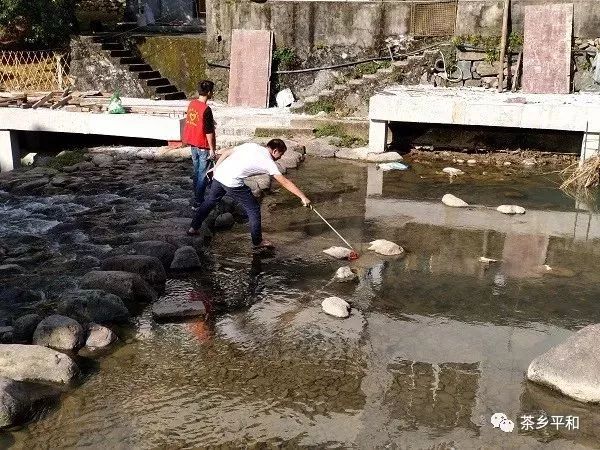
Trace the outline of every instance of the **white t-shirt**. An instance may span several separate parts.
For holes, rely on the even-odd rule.
[[[252,143],[247,143],[235,147],[233,151],[214,171],[214,179],[225,186],[233,188],[244,186],[243,180],[247,177],[263,174],[268,174],[272,176],[282,174],[272,158],[268,149],[258,144]]]

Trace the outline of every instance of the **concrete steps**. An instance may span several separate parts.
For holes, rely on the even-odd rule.
[[[126,48],[117,38],[109,34],[104,34],[92,37],[92,42],[100,49],[106,53],[115,63],[123,66],[143,83],[149,96],[161,98],[165,100],[173,100],[186,99],[186,95],[182,92],[157,70],[156,70],[138,55],[134,54],[131,50]]]
[[[255,136],[247,136],[239,135],[235,136],[227,135],[221,135],[217,134],[217,150],[236,146],[253,140]]]
[[[365,102],[378,91],[387,86],[401,82],[408,84],[418,84],[418,80],[405,80],[404,74],[417,67],[423,66],[424,71],[432,64],[432,60],[439,55],[438,50],[426,50],[419,54],[410,56],[402,60],[394,61],[387,67],[380,67],[373,73],[363,74],[359,79],[350,79],[343,83],[339,83],[328,89],[323,90],[315,96],[307,97],[293,104],[290,109],[295,113],[316,112],[321,104],[337,109],[342,107],[346,112],[353,107],[346,104],[349,95],[358,94]]]

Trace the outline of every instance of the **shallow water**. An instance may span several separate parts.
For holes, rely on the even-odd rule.
[[[171,324],[155,324],[146,308],[116,351],[85,364],[87,376],[80,387],[63,396],[60,406],[21,430],[0,435],[0,447],[27,448],[182,448],[264,446],[298,446],[380,448],[567,448],[600,446],[600,408],[577,403],[527,382],[524,374],[531,360],[600,316],[599,294],[600,226],[598,214],[575,208],[575,201],[556,190],[553,175],[520,176],[515,172],[497,171],[482,177],[482,168],[469,169],[470,175],[452,181],[435,174],[432,167],[416,166],[409,171],[382,174],[364,165],[310,159],[292,177],[310,194],[319,210],[360,250],[361,258],[353,263],[360,275],[357,284],[328,283],[340,262],[330,260],[319,251],[338,242],[332,232],[282,191],[264,200],[266,234],[280,245],[274,257],[254,260],[248,253],[248,238],[243,227],[216,236],[212,246],[215,263],[197,276],[169,279],[164,296],[205,295],[214,306],[210,319]],[[520,416],[542,414],[579,417],[579,430],[547,428],[531,431],[520,430]],[[342,321],[326,316],[319,310],[322,298],[338,294],[354,306],[351,317]],[[407,256],[397,259],[383,258],[366,251],[368,241],[378,238],[393,240],[406,248]],[[448,191],[479,207],[468,210],[447,209],[438,200]],[[517,424],[512,434],[492,428],[490,416],[501,411]],[[517,203],[529,209],[524,216],[506,217],[493,209],[501,203]],[[480,255],[500,260],[486,267],[477,261]]]

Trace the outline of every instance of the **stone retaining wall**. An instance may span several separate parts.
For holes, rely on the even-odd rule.
[[[70,76],[74,78],[74,88],[81,91],[90,90],[100,90],[106,92],[120,91],[121,96],[134,97],[145,97],[149,95],[135,73],[131,73],[126,66],[120,65],[117,60],[108,56],[107,52],[103,51],[99,44],[92,43],[92,37],[72,37],[71,44],[71,57]]]
[[[456,49],[456,66],[461,70],[453,69],[451,74],[452,78],[459,78],[462,72],[462,81],[446,81],[440,72],[427,80],[423,80],[439,86],[460,86],[494,88],[498,88],[498,76],[501,66],[500,61],[489,61],[488,55],[484,50],[472,49],[464,50]],[[592,65],[596,53],[600,47],[600,38],[590,39],[576,38],[573,56],[573,68],[572,81],[573,91],[600,91],[600,84],[595,82],[592,77],[593,71]],[[510,68],[505,62],[504,67],[504,87],[511,87],[513,77],[517,68],[518,54],[513,52],[506,58],[510,58]]]

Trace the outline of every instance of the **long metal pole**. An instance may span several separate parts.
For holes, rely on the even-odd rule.
[[[311,205],[310,208],[333,230],[337,235],[350,249],[354,250],[353,246],[346,241],[341,235],[324,217]]]
[[[498,92],[503,92],[504,76],[504,61],[506,54],[506,49],[508,30],[508,23],[510,7],[510,0],[504,0],[504,9],[501,40],[500,49],[500,66],[498,80]]]

